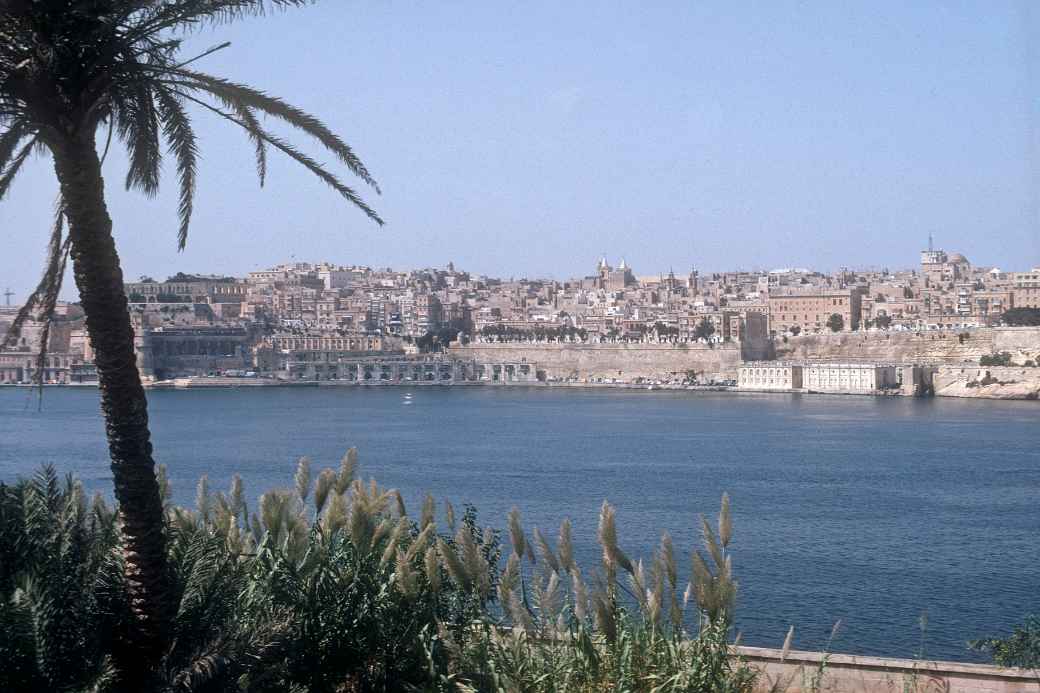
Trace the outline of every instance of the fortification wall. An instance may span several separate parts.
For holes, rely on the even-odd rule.
[[[497,344],[472,344],[450,349],[452,356],[484,362],[526,362],[534,364],[550,378],[577,378],[581,379],[616,378],[630,381],[636,378],[667,379],[691,370],[703,373],[704,377],[735,378],[741,359],[740,347],[735,344],[721,344],[711,348],[706,345],[635,344],[542,344],[501,343]]]
[[[948,365],[939,367],[933,377],[935,396],[999,399],[1040,399],[1040,367],[999,367],[959,366]]]
[[[785,360],[842,360],[908,363],[977,363],[980,357],[1003,351],[1011,352],[1013,364],[1021,364],[1027,360],[1040,358],[1040,328],[985,328],[968,331],[879,332],[862,332],[790,337],[785,344],[781,339],[775,342],[776,359]]]

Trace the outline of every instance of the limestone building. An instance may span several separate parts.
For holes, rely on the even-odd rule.
[[[1011,275],[1013,302],[1013,307],[1022,308],[1040,308],[1040,265],[1027,272],[1016,272]]]
[[[761,390],[786,390],[801,389],[803,385],[803,365],[776,361],[764,361],[762,362],[746,362],[738,368],[738,387],[742,389]]]
[[[803,384],[806,389],[824,392],[869,392],[896,387],[900,384],[896,365],[869,363],[810,363],[803,368]]]
[[[833,314],[838,314],[842,318],[843,331],[857,330],[860,325],[862,313],[862,293],[856,288],[830,290],[792,290],[775,293],[771,292],[768,299],[770,331],[778,335],[789,331],[802,332],[816,332],[829,331],[828,322]]]

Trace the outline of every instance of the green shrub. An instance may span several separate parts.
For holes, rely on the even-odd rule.
[[[972,641],[969,645],[972,649],[987,653],[991,656],[994,663],[1000,666],[1040,669],[1040,617],[1034,616],[1028,616],[1023,625],[1015,628],[1010,636],[1003,638],[994,638]]]
[[[175,606],[168,646],[151,687],[157,691],[394,691],[407,690],[630,691],[695,692],[749,690],[754,676],[728,652],[736,585],[729,553],[732,530],[726,496],[716,526],[702,519],[704,550],[691,553],[691,581],[679,582],[676,553],[666,533],[648,563],[629,558],[619,544],[613,507],[604,502],[598,527],[602,559],[597,571],[586,576],[575,561],[569,522],[562,523],[555,546],[537,529],[526,534],[516,510],[509,517],[510,553],[502,568],[499,533],[478,526],[476,511],[468,506],[459,519],[450,504],[443,505],[444,526],[438,528],[436,503],[428,496],[416,518],[408,514],[399,493],[354,478],[358,455],[351,449],[338,467],[312,475],[308,460],[299,461],[292,488],[268,491],[250,512],[237,475],[227,492],[212,491],[205,476],[199,482],[195,509],[172,506],[164,468],[158,469],[167,522],[171,601]],[[99,496],[86,503],[81,485],[46,468],[31,480],[0,488],[0,683],[0,690],[119,691],[130,611],[121,560],[117,514]]]
[[[997,367],[1004,366],[1008,366],[1012,365],[1012,355],[1007,350],[989,355],[983,355],[979,360],[980,366],[993,366]]]

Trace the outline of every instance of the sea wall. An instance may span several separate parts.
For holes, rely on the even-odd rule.
[[[483,363],[525,362],[533,364],[549,378],[577,378],[581,379],[612,378],[630,381],[636,378],[668,379],[692,370],[705,375],[701,377],[734,378],[741,359],[740,346],[735,344],[719,344],[712,348],[705,344],[687,345],[657,344],[547,344],[495,343],[491,344],[471,344],[450,349],[451,355],[463,359],[473,359]]]
[[[827,692],[886,693],[1040,693],[1040,676],[1038,672],[984,665],[938,661],[897,659],[810,652],[789,651],[786,655],[780,650],[738,646],[735,651],[749,666],[761,672],[756,685],[756,691],[770,691],[778,681],[783,683],[776,688],[791,693]],[[817,688],[813,686],[813,679],[823,664],[822,680]]]
[[[982,356],[1004,351],[1011,353],[1013,363],[1022,364],[1027,360],[1040,358],[1040,328],[982,328],[968,331],[941,331],[903,332],[885,331],[842,333],[789,337],[786,343],[776,339],[775,348],[776,358],[782,360],[842,360],[924,364],[929,363],[977,363]]]
[[[935,396],[999,399],[1024,399],[1035,400],[1040,399],[1040,367],[990,367],[945,365],[937,368],[933,378]]]

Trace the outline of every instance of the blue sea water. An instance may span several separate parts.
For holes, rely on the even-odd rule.
[[[836,620],[843,621],[833,650],[866,654],[974,660],[965,643],[970,639],[1007,632],[1027,614],[1040,611],[1040,406],[1032,402],[522,388],[405,388],[401,387],[154,391],[149,394],[156,459],[168,466],[177,502],[192,503],[197,477],[207,473],[213,487],[226,487],[233,472],[242,474],[250,498],[274,486],[290,486],[296,458],[307,454],[316,467],[335,466],[349,445],[360,448],[362,474],[401,490],[413,511],[427,491],[456,505],[475,504],[482,523],[502,528],[513,504],[521,508],[525,524],[553,537],[562,518],[571,517],[580,560],[592,567],[598,556],[595,533],[600,504],[606,498],[617,507],[621,544],[629,555],[649,558],[662,530],[670,532],[687,569],[689,550],[699,544],[698,515],[715,516],[723,491],[731,495],[735,530],[732,555],[739,588],[737,625],[746,644],[780,647],[789,625],[795,625],[795,648],[822,648]],[[78,475],[88,488],[108,491],[110,478],[96,390],[47,389],[40,412],[28,389],[0,389],[0,480],[11,481],[47,462]],[[920,613],[927,612],[927,629],[919,629]]]

